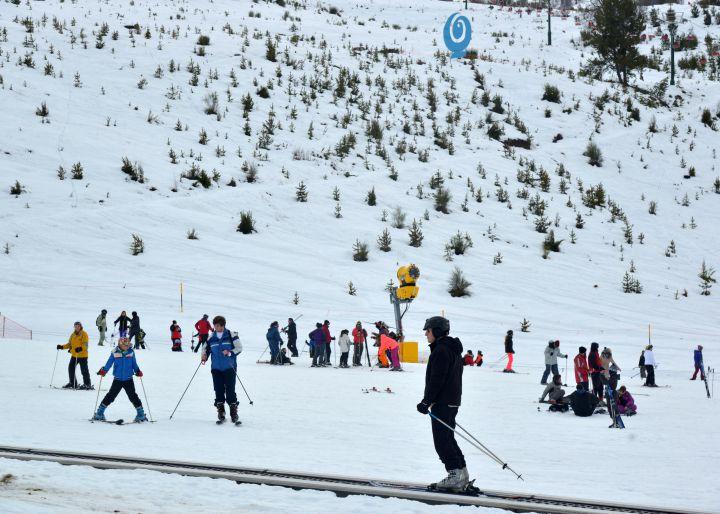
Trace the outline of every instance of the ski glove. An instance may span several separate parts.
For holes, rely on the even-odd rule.
[[[59,350],[63,349],[63,345],[57,345],[57,350]]]
[[[103,368],[102,368],[96,373],[99,375],[104,377],[106,375],[107,371]]]
[[[139,369],[136,373],[136,376],[141,377],[143,377],[143,372],[140,370]]]
[[[77,347],[74,349],[76,353],[81,353],[82,351],[82,347]]]
[[[429,412],[429,405],[424,402],[419,402],[421,403],[418,403],[416,408],[419,413],[427,415]]]

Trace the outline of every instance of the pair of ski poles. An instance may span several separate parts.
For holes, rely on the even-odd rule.
[[[475,448],[502,466],[502,469],[507,469],[513,473],[519,480],[524,480],[521,475],[516,472],[506,463],[461,425],[457,422],[454,424],[464,432],[464,433],[457,430],[438,417],[430,411],[427,411],[431,418],[461,437]]]
[[[144,383],[141,376],[137,376],[140,380],[143,391],[143,395],[145,399],[145,404],[147,408],[148,416],[151,422],[154,421],[151,412],[148,399],[144,385]],[[104,377],[102,374],[100,380],[98,388],[95,405],[93,411],[91,418],[94,416],[97,410],[102,384]]]
[[[188,390],[201,366],[202,364],[202,360],[198,365],[189,382],[179,400],[176,406],[171,414],[169,419],[172,419],[179,406],[181,402]],[[236,368],[233,368],[235,375],[247,397],[250,405],[254,405],[254,403],[251,399],[244,385],[237,372]]]

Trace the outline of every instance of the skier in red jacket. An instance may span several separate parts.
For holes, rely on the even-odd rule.
[[[212,326],[208,320],[209,317],[206,313],[195,325],[195,329],[199,337],[198,343],[196,347],[194,348],[194,352],[197,353],[201,346],[205,343],[207,343],[208,337],[210,332],[214,331]]]
[[[582,346],[579,348],[579,352],[574,359],[574,367],[576,383],[581,386],[582,386],[585,391],[589,391],[589,369],[586,354],[586,348]]]
[[[335,340],[335,337],[331,335],[329,327],[331,323],[327,320],[325,320],[322,326],[322,330],[325,337],[326,345],[325,349],[326,353],[325,358],[325,363],[330,364],[331,348],[331,341]]]

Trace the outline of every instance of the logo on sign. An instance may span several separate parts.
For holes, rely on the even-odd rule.
[[[463,16],[459,13],[453,13],[446,21],[443,32],[445,44],[448,49],[451,53],[451,58],[459,58],[464,57],[465,51],[469,45],[471,38],[471,27],[470,22],[467,17]]]

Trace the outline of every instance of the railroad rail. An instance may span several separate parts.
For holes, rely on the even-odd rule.
[[[366,495],[387,498],[397,498],[437,505],[444,504],[498,508],[520,513],[529,512],[556,514],[592,514],[609,513],[650,514],[714,514],[684,509],[643,506],[531,494],[486,490],[477,495],[454,494],[427,491],[426,486],[422,484],[381,480],[335,475],[329,475],[258,468],[250,468],[169,460],[152,459],[5,446],[0,446],[0,457],[28,461],[49,461],[67,465],[83,465],[103,469],[142,469],[187,476],[206,477],[231,480],[242,484],[260,484],[298,489],[329,491],[340,497],[351,495]]]

